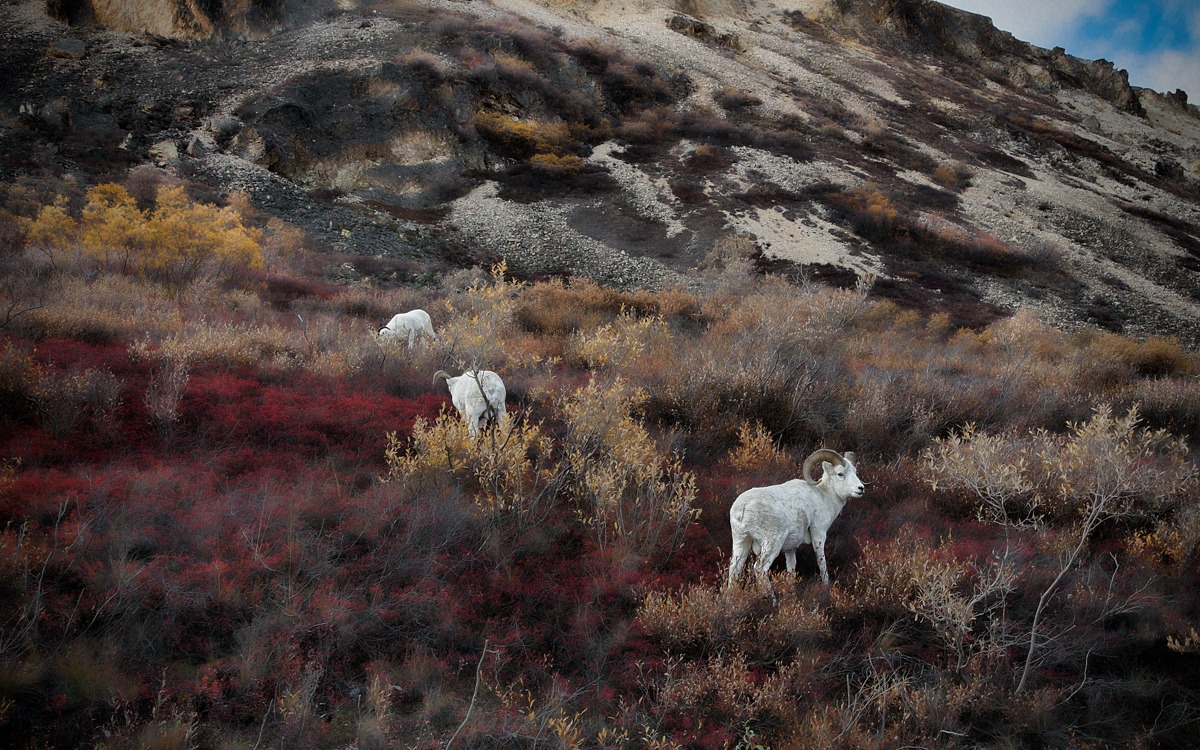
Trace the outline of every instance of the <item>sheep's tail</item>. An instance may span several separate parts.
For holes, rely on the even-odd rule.
[[[734,509],[731,509],[731,519],[739,523],[742,523],[744,519],[745,509],[745,504],[737,505]]]
[[[812,469],[822,461],[828,461],[834,465],[844,465],[844,460],[842,456],[833,450],[823,448],[815,451],[807,457],[803,465],[803,475],[806,481],[810,485],[816,485],[819,481],[812,479]]]
[[[433,376],[432,385],[436,386],[440,380],[449,380],[451,376],[447,372],[443,370],[438,370]]]

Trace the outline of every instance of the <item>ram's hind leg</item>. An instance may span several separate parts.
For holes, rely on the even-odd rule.
[[[762,541],[757,551],[758,555],[754,566],[759,582],[773,599],[775,598],[769,579],[769,569],[780,552],[783,545],[783,540],[768,539]]]
[[[733,585],[736,581],[751,551],[752,543],[748,536],[741,536],[740,538],[735,534],[733,541],[732,551],[728,576],[728,585]]]

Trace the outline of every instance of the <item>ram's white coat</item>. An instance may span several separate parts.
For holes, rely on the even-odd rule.
[[[467,423],[469,432],[472,437],[477,436],[482,422],[487,421],[498,423],[505,413],[506,389],[500,376],[490,370],[470,370],[457,377],[452,377],[444,371],[439,370],[434,376],[434,385],[440,379],[445,379],[455,408]]]
[[[728,579],[730,584],[735,582],[752,550],[757,556],[754,566],[758,578],[769,586],[767,572],[781,550],[785,555],[787,571],[794,574],[796,567],[796,549],[805,543],[813,546],[823,582],[829,583],[824,547],[828,530],[850,497],[861,497],[866,489],[856,473],[853,453],[848,452],[843,456],[826,448],[810,454],[804,465],[804,479],[794,479],[782,484],[748,489],[736,498],[729,512],[733,543]],[[811,470],[817,461],[821,462],[823,474],[819,482],[811,479]]]
[[[415,309],[408,312],[396,314],[378,333],[383,340],[394,340],[406,339],[408,347],[412,348],[414,341],[423,336],[436,340],[431,319],[428,313],[422,309]]]

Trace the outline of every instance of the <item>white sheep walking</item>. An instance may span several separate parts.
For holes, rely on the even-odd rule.
[[[415,309],[408,312],[395,314],[384,328],[379,329],[379,335],[383,341],[406,339],[408,348],[411,349],[415,341],[421,337],[427,337],[437,341],[429,314],[422,309]]]
[[[467,423],[470,436],[476,437],[483,422],[497,424],[505,414],[506,389],[502,380],[496,373],[488,370],[467,370],[460,376],[452,377],[442,369],[433,375],[434,386],[441,378],[446,381],[454,407]]]
[[[816,555],[823,583],[830,583],[824,547],[828,530],[843,508],[848,498],[864,496],[865,487],[857,475],[852,451],[842,455],[828,449],[820,449],[811,454],[803,464],[804,480],[794,479],[782,484],[749,489],[737,497],[730,510],[730,522],[733,541],[728,583],[734,584],[752,550],[757,556],[754,568],[759,579],[770,589],[767,572],[780,552],[785,553],[787,572],[795,574],[797,547],[811,542]],[[812,470],[819,461],[824,472],[819,482],[812,478]]]

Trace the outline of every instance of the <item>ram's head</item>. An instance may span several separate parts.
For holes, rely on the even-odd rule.
[[[843,455],[829,449],[819,449],[811,454],[803,463],[803,476],[810,486],[827,485],[840,497],[862,497],[865,492],[865,486],[858,476],[854,464],[855,456],[853,452],[848,452]],[[823,475],[820,480],[813,479],[813,470],[818,464],[822,467]]]

